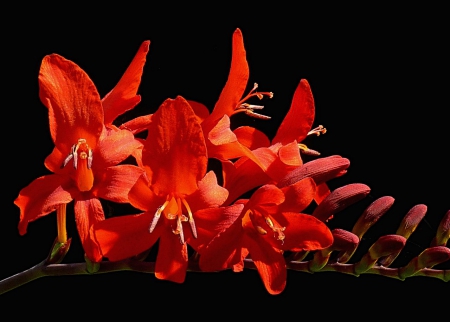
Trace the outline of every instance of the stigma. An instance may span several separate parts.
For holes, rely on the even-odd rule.
[[[161,216],[164,215],[166,219],[170,220],[175,222],[172,228],[172,233],[179,236],[181,245],[185,243],[185,240],[183,228],[183,222],[189,222],[190,227],[193,237],[197,239],[197,231],[191,208],[187,202],[184,198],[168,195],[165,202],[159,207],[157,209],[150,225],[149,229],[149,233],[153,232]],[[185,214],[182,213],[185,211]]]
[[[247,96],[246,95],[243,99],[239,101],[235,109],[235,113],[242,112],[252,117],[260,119],[267,120],[271,119],[271,117],[258,113],[254,112],[254,110],[260,110],[264,108],[264,106],[260,105],[254,105],[246,103],[245,102],[252,97],[256,96],[258,99],[262,100],[264,96],[266,96],[270,98],[274,97],[272,92],[257,92],[256,89],[258,88],[258,84],[254,82],[254,86]]]
[[[77,186],[80,191],[89,191],[92,187],[94,182],[94,178],[92,170],[93,152],[86,143],[86,139],[80,138],[77,143],[72,146],[69,155],[65,159],[61,167],[63,168],[72,160],[75,171],[75,179]]]

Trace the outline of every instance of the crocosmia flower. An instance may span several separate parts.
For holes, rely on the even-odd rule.
[[[152,121],[148,128],[148,136],[144,144],[141,161],[145,171],[130,191],[129,198],[132,205],[144,211],[144,214],[116,217],[100,222],[94,226],[94,233],[104,256],[113,261],[124,259],[138,254],[147,250],[159,240],[159,247],[155,269],[155,274],[157,278],[180,282],[184,282],[188,261],[186,243],[193,239],[202,238],[198,234],[205,228],[199,227],[195,219],[195,212],[203,209],[218,208],[228,196],[228,191],[217,184],[216,176],[212,171],[207,173],[207,151],[202,129],[192,108],[184,98],[167,99],[152,116]],[[200,220],[207,225],[207,220]]]
[[[48,109],[51,138],[56,146],[45,161],[45,165],[53,174],[42,176],[20,191],[15,203],[20,209],[19,233],[26,234],[28,223],[59,209],[65,211],[65,205],[73,200],[75,201],[75,216],[77,229],[87,256],[91,261],[100,261],[102,257],[98,247],[89,234],[90,227],[95,223],[104,219],[104,214],[99,198],[121,203],[128,202],[128,191],[142,172],[139,168],[129,165],[116,165],[133,153],[139,144],[129,131],[121,130],[108,134],[104,125],[104,112],[97,89],[86,73],[76,64],[58,55],[54,54],[44,57],[39,73],[40,99]]]

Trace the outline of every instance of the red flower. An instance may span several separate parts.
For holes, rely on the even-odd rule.
[[[156,262],[155,273],[157,278],[180,282],[184,282],[187,266],[187,241],[194,247],[198,246],[195,242],[191,244],[191,240],[200,239],[204,226],[198,226],[195,217],[195,212],[202,209],[219,207],[228,196],[227,190],[219,186],[214,172],[207,172],[207,154],[202,129],[189,103],[181,97],[166,100],[152,117],[152,121],[148,129],[148,135],[142,153],[142,162],[145,172],[130,191],[129,197],[132,205],[146,212],[139,215],[117,217],[100,222],[94,227],[95,235],[104,256],[113,261],[121,260],[138,254],[150,248],[159,238],[159,249]],[[186,221],[190,226],[186,229]],[[220,210],[215,214],[220,216]]]
[[[44,57],[39,74],[40,96],[41,100],[48,109],[51,137],[56,146],[45,162],[45,166],[55,174],[42,176],[20,191],[15,203],[20,209],[19,233],[26,234],[28,223],[48,214],[73,200],[75,201],[75,216],[77,228],[87,257],[93,261],[100,261],[102,257],[96,244],[89,236],[89,231],[92,224],[104,219],[104,214],[98,197],[117,202],[128,202],[128,191],[142,171],[136,167],[128,165],[115,166],[129,156],[139,145],[130,132],[121,130],[107,134],[104,124],[104,112],[97,89],[86,73],[74,63],[58,55],[54,54]]]
[[[205,138],[208,151],[208,157],[212,158],[216,158],[222,161],[240,157],[245,155],[257,163],[260,162],[253,155],[248,146],[242,143],[236,134],[230,128],[230,117],[235,114],[243,112],[251,116],[258,118],[271,119],[253,111],[264,107],[262,106],[245,103],[252,97],[257,97],[261,99],[265,96],[272,97],[274,93],[266,92],[257,92],[257,83],[248,95],[244,96],[244,92],[247,86],[249,75],[249,70],[241,31],[238,29],[233,33],[232,44],[232,60],[228,79],[211,114],[205,106],[196,102],[190,102],[201,123]],[[251,127],[241,127],[238,134],[245,140],[252,136],[253,143],[261,145],[266,143],[265,135]],[[258,139],[264,140],[261,143]]]
[[[226,269],[232,267],[236,272],[242,269],[244,260],[249,253],[255,264],[267,290],[272,294],[277,294],[284,290],[286,282],[286,266],[283,251],[288,250],[292,251],[313,250],[322,249],[331,245],[333,240],[331,232],[324,223],[312,216],[298,213],[309,205],[315,195],[315,185],[313,179],[307,178],[298,182],[294,185],[281,190],[273,185],[266,185],[259,188],[245,204],[240,217],[231,225],[218,234],[201,253],[199,265],[201,269],[207,271],[214,271]]]

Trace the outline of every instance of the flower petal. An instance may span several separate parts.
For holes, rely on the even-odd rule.
[[[301,212],[307,207],[308,207],[313,200],[316,193],[316,185],[311,178],[305,178],[287,187],[281,189],[285,196],[285,201],[280,206],[279,211]]]
[[[144,144],[144,148],[142,154],[142,163],[151,171],[147,171],[154,191],[157,195],[167,194],[175,192],[182,194],[189,195],[198,189],[197,184],[205,175],[207,166],[207,157],[206,146],[201,127],[192,109],[185,99],[179,96],[175,99],[169,99],[164,102],[152,118],[152,122],[149,127],[149,132],[148,137]]]
[[[97,196],[114,202],[123,203],[129,202],[128,196],[131,188],[135,184],[139,177],[143,174],[143,170],[141,168],[131,165],[118,165],[116,166],[108,167],[103,174],[102,179],[95,188]]]
[[[91,227],[96,223],[105,220],[103,209],[99,200],[95,198],[90,199],[82,200],[75,200],[75,219],[78,232],[86,255],[91,261],[98,262],[102,261],[102,257],[99,245],[90,233]]]
[[[272,215],[280,224],[285,225],[286,229],[284,231],[285,238],[282,242],[273,238],[269,238],[269,234],[263,236],[274,247],[284,250],[296,251],[309,250],[316,250],[325,248],[329,246],[333,243],[333,237],[329,228],[320,220],[310,215],[291,212],[285,212]]]
[[[312,127],[315,115],[315,109],[313,96],[308,82],[304,79],[302,79],[296,89],[291,105],[290,109],[278,130],[277,133],[271,143],[279,143],[286,144],[295,140],[300,143],[305,138]]]
[[[73,198],[70,192],[75,192],[74,189],[70,189],[70,178],[57,175],[47,175],[36,179],[20,191],[19,195],[14,202],[20,209],[20,219],[18,227],[21,235],[26,234],[28,223],[48,214],[56,210],[57,206],[61,204],[66,204],[72,201]]]
[[[168,280],[179,283],[183,283],[185,279],[188,263],[188,256],[186,243],[181,244],[179,238],[171,232],[169,227],[165,226],[160,238],[157,258],[155,268],[155,276],[159,279]]]
[[[249,77],[249,69],[246,57],[246,52],[244,46],[242,34],[239,28],[233,33],[232,44],[232,57],[231,66],[228,79],[211,114],[204,122],[202,125],[206,133],[212,128],[217,121],[225,115],[229,116],[233,113],[244,93]]]
[[[49,110],[50,132],[55,145],[60,149],[62,153],[67,155],[70,151],[71,146],[76,143],[81,138],[85,139],[91,149],[95,148],[103,127],[103,109],[97,89],[87,74],[76,64],[56,54],[45,56],[39,72],[40,98],[43,103]]]
[[[157,225],[153,232],[149,234],[149,229],[153,213],[148,212],[138,215],[130,215],[111,218],[97,223],[93,227],[93,231],[95,238],[101,249],[102,254],[111,261],[119,261],[139,254],[149,249],[155,244],[159,237],[163,228],[163,225]]]
[[[218,207],[222,205],[228,196],[228,190],[218,185],[217,181],[217,177],[213,171],[209,171],[205,176],[198,184],[198,189],[193,194],[186,198],[186,199],[193,209],[201,209],[213,207]]]
[[[250,255],[267,290],[271,294],[275,295],[281,293],[284,289],[286,285],[287,272],[286,265],[282,252],[279,250],[274,248],[262,240],[256,240],[245,234],[244,242],[250,253]]]
[[[120,115],[136,106],[141,100],[140,95],[136,95],[138,89],[140,84],[144,65],[146,61],[146,56],[149,50],[150,41],[147,40],[143,42],[134,58],[122,77],[114,88],[103,98],[102,103],[104,110],[105,120],[105,124],[109,125]]]
[[[132,154],[137,149],[141,146],[141,143],[135,139],[132,133],[126,130],[119,130],[115,131],[112,131],[101,139],[96,150],[94,150],[94,155],[93,168],[95,172],[100,171],[105,168],[111,166],[116,165],[124,160]]]
[[[250,150],[254,150],[261,147],[266,147],[270,146],[270,141],[264,133],[252,127],[248,126],[242,126],[237,128],[233,131],[237,138],[239,142]]]

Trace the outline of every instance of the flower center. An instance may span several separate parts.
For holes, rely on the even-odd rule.
[[[262,100],[264,96],[268,96],[270,98],[274,97],[272,92],[257,92],[256,89],[258,88],[258,84],[254,82],[254,86],[252,90],[240,101],[238,103],[235,109],[234,113],[243,112],[248,115],[257,118],[266,120],[271,119],[271,117],[257,113],[254,112],[254,110],[260,110],[264,108],[264,106],[258,105],[253,105],[246,103],[245,102],[252,97],[256,96],[257,97],[261,100]]]
[[[319,156],[320,154],[319,152],[308,148],[305,144],[299,143],[298,144],[299,149],[303,152],[303,153],[308,155]],[[308,132],[307,136],[314,135],[321,136],[319,135],[324,134],[328,131],[321,125],[319,125],[319,126],[313,129]]]
[[[192,212],[187,202],[184,198],[168,195],[164,204],[159,207],[156,211],[148,231],[151,233],[153,232],[162,214],[169,220],[176,220],[175,229],[172,229],[172,231],[175,235],[179,235],[181,245],[185,243],[185,241],[182,223],[185,222],[189,222],[192,234],[197,239],[197,232],[195,223]],[[187,214],[187,216],[183,213],[183,207]]]
[[[69,161],[73,160],[73,166],[75,169],[75,179],[77,186],[80,191],[89,191],[92,187],[94,182],[94,178],[92,170],[93,153],[86,142],[86,139],[80,138],[77,143],[72,146],[71,151],[64,161],[62,167],[62,168],[66,166]]]
[[[247,212],[253,224],[253,226],[258,233],[262,235],[267,235],[267,226],[272,230],[274,234],[274,238],[282,243],[283,245],[285,237],[284,231],[286,230],[286,227],[282,227],[272,216],[268,215],[264,215],[254,211],[248,210]]]

